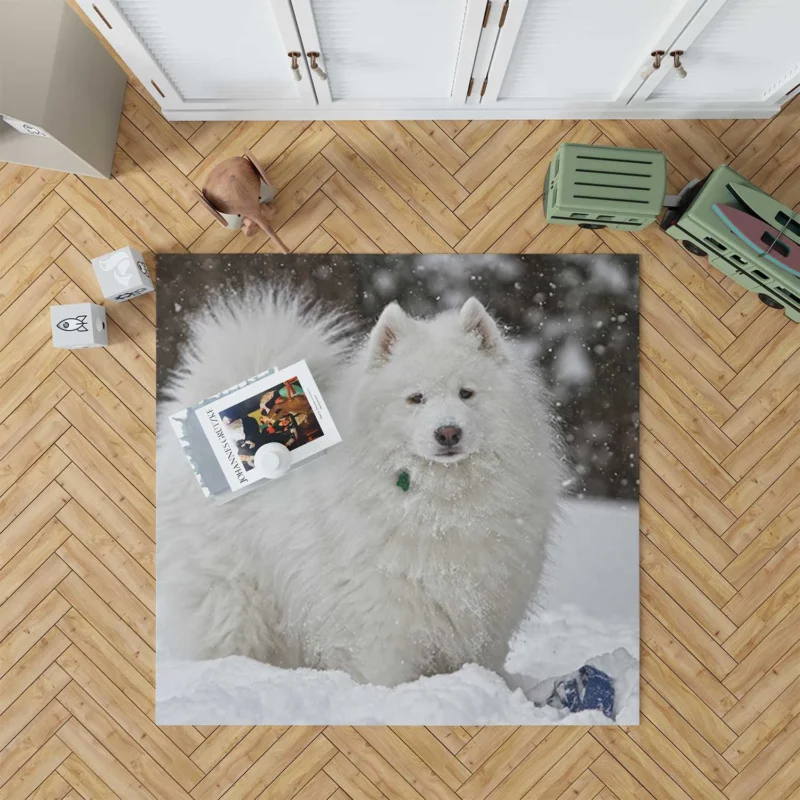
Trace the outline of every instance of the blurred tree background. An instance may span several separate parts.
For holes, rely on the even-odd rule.
[[[163,386],[167,371],[173,367],[181,344],[186,316],[224,291],[227,296],[251,282],[307,286],[326,303],[353,310],[368,331],[385,305],[394,300],[413,316],[427,317],[449,308],[457,308],[473,294],[484,303],[511,338],[517,340],[542,373],[552,395],[555,415],[562,432],[573,476],[566,488],[571,494],[638,500],[638,257],[614,255],[332,255],[253,255],[233,256],[160,256],[158,272],[159,341],[158,346],[159,386]]]

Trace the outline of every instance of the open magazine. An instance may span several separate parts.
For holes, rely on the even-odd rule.
[[[265,478],[258,468],[256,452],[263,445],[274,442],[284,445],[290,452],[292,467],[318,455],[342,440],[305,361],[301,361],[286,368],[261,374],[173,415],[170,420],[183,446],[205,495],[228,491],[237,492]]]

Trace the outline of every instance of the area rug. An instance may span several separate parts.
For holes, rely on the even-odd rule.
[[[638,258],[618,255],[164,255],[158,259],[157,721],[161,724],[426,724],[637,724],[639,719],[638,462]]]

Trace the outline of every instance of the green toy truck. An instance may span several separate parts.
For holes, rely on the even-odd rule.
[[[663,153],[653,150],[642,150],[575,144],[564,144],[559,148],[548,169],[544,186],[544,205],[548,222],[563,224],[575,224],[584,228],[600,228],[607,227],[623,230],[639,230],[654,222],[662,210],[666,188],[666,159]]]
[[[749,290],[757,293],[762,302],[771,307],[785,310],[786,315],[795,322],[800,322],[800,276],[776,265],[755,251],[725,224],[713,207],[726,205],[748,212],[730,186],[746,186],[761,192],[758,188],[729,167],[722,165],[701,181],[688,187],[679,197],[678,206],[667,210],[660,224],[661,229],[673,238],[679,240],[688,251],[699,256],[707,256],[712,265]]]
[[[547,222],[596,229],[608,227],[620,230],[640,230],[656,220],[666,205],[667,209],[660,223],[660,228],[695,255],[708,258],[711,264],[760,298],[768,306],[784,310],[789,319],[800,323],[800,217],[771,198],[728,166],[720,166],[703,179],[690,182],[677,196],[666,195],[666,157],[658,151],[563,143],[549,166],[544,185],[543,200]],[[745,230],[731,223],[732,218],[744,221]]]

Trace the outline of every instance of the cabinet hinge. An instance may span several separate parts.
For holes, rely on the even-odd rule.
[[[498,28],[502,28],[504,25],[508,11],[509,5],[509,0],[506,1],[502,9],[501,15]]]
[[[474,79],[472,76],[469,81],[468,87],[466,95],[468,97],[471,95],[474,83]]]
[[[491,9],[491,0],[487,0],[482,25],[483,28],[486,28],[488,21]]]
[[[484,81],[481,88],[480,95],[481,99],[483,97],[486,91],[488,82],[488,75],[484,80]]]

